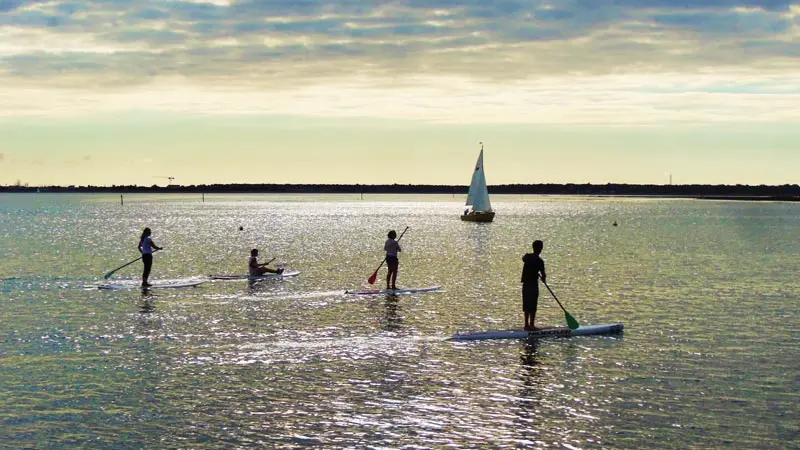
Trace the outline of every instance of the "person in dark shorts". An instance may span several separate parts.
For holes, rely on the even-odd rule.
[[[543,282],[546,282],[545,264],[540,255],[543,249],[543,242],[540,240],[535,240],[532,245],[533,253],[527,253],[522,258],[524,264],[521,277],[522,286],[523,308],[525,323],[524,330],[533,331],[537,329],[534,324],[538,304],[539,288],[538,283],[539,273]]]
[[[153,259],[153,252],[163,248],[158,246],[152,241],[151,234],[151,229],[146,227],[140,237],[140,240],[138,245],[138,249],[142,255],[142,260],[144,264],[142,278],[142,287],[150,287],[151,285],[148,281],[149,275],[151,271]]]
[[[384,250],[386,251],[386,261],[388,270],[387,275],[387,284],[386,289],[396,290],[396,280],[398,272],[399,263],[398,256],[398,252],[402,251],[396,239],[397,235],[395,230],[391,230],[387,235],[387,239],[384,246]]]

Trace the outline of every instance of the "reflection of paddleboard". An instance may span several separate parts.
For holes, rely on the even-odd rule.
[[[193,287],[198,286],[206,281],[192,281],[194,282],[178,283],[156,283],[146,289],[175,289]],[[100,289],[109,289],[113,290],[142,288],[142,285],[132,284],[104,284],[97,287]]]
[[[346,294],[368,295],[387,294],[402,294],[421,293],[432,292],[440,290],[442,286],[429,286],[431,287],[417,288],[405,288],[393,289],[372,289],[350,290],[345,291]]]
[[[515,330],[493,330],[478,332],[456,334],[447,340],[476,340],[499,339],[518,339],[552,337],[566,337],[586,335],[596,335],[621,333],[624,327],[622,323],[595,325],[582,326],[574,330],[564,327],[552,327],[542,328],[535,331],[528,331],[519,329]]]
[[[280,274],[270,273],[259,276],[239,275],[209,275],[209,278],[213,280],[254,280],[252,281],[267,279],[283,278],[292,277],[299,275],[301,273],[298,271],[286,271]]]

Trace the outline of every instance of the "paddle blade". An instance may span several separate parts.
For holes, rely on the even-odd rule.
[[[369,284],[373,284],[376,282],[378,274],[378,270],[376,270],[367,280]]]
[[[577,320],[566,311],[563,312],[565,312],[565,316],[569,329],[574,330],[580,327],[580,326]]]
[[[110,271],[105,274],[103,278],[107,280],[109,278],[116,272],[116,268],[115,270]]]

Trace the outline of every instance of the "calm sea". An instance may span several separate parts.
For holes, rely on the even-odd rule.
[[[0,211],[0,448],[410,448],[800,448],[800,357],[800,203],[519,196],[495,196],[496,222],[489,224],[462,223],[463,196],[372,196],[206,195],[126,195],[124,207],[115,195],[1,194]],[[514,328],[522,324],[520,289],[521,258],[535,239],[542,239],[550,286],[568,310],[582,324],[625,322],[625,334],[615,337],[587,337],[454,343],[444,340],[456,332]],[[302,274],[288,280],[208,282],[196,288],[172,290],[97,290],[104,273],[137,257],[136,243],[143,226],[152,228],[154,241],[166,249],[156,254],[152,280],[188,281],[212,274],[245,273],[249,249]],[[366,297],[346,295],[344,290],[363,287],[381,260],[386,232],[405,229],[398,285],[407,287],[442,286],[441,293]],[[543,288],[537,324],[565,325],[564,314]],[[117,283],[136,283],[142,265],[137,262],[111,277]]]

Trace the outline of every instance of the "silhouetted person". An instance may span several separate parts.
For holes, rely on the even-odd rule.
[[[534,324],[538,303],[539,289],[538,282],[540,273],[542,281],[546,282],[545,264],[540,255],[543,249],[543,242],[540,240],[535,240],[532,245],[533,253],[527,253],[522,258],[524,264],[521,277],[522,287],[523,308],[525,323],[525,330],[533,331],[537,329]]]
[[[387,285],[386,289],[397,289],[396,285],[396,281],[399,265],[398,252],[402,252],[401,248],[396,240],[397,235],[395,230],[391,230],[387,235],[387,239],[384,246],[384,250],[386,251],[386,261],[388,270],[387,275]]]
[[[142,260],[144,265],[142,277],[142,287],[148,287],[152,285],[148,281],[149,275],[151,271],[153,259],[153,252],[164,248],[156,245],[151,238],[151,228],[145,228],[140,238],[138,249],[142,255]]]
[[[270,262],[260,264],[257,260],[258,254],[258,249],[251,249],[251,256],[248,264],[249,272],[249,276],[261,276],[266,273],[270,273],[281,274],[284,270],[281,268],[277,269],[273,269],[266,267]]]

